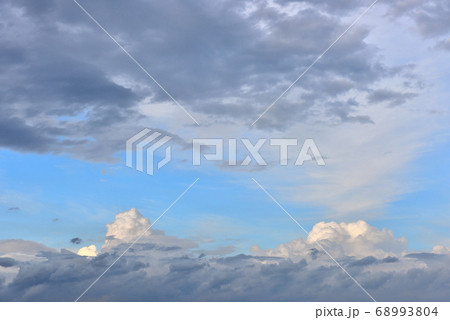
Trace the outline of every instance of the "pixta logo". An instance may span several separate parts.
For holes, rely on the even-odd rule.
[[[154,160],[154,152],[172,139],[170,136],[165,135],[161,137],[161,133],[154,131],[152,132],[150,129],[146,128],[127,140],[126,145],[126,166],[130,167],[134,167],[133,154],[137,155],[136,156],[135,166],[138,171],[144,172],[144,163],[146,158],[146,174],[154,175],[154,169],[155,165]],[[165,150],[165,157],[156,164],[157,169],[161,168],[171,160],[171,147],[167,146]],[[146,151],[146,157],[144,155],[144,151]]]
[[[227,161],[228,166],[237,166],[235,165],[245,166],[249,165],[253,158],[258,166],[265,166],[268,164],[260,153],[261,148],[265,145],[268,139],[260,139],[254,144],[248,139],[239,139],[247,154],[243,161],[238,163],[237,159],[238,145],[238,139],[227,139],[227,145],[228,155],[225,160],[224,151],[224,139],[197,138],[199,139],[193,139],[193,154],[192,165],[197,166],[201,165],[202,151],[202,147],[207,147],[209,150],[214,148],[214,153],[204,153],[203,156],[207,161]],[[326,165],[318,148],[313,139],[305,139],[299,152],[296,157],[295,166],[301,166],[306,161],[316,160],[317,165],[322,166]],[[276,138],[278,139],[269,139],[269,145],[274,148],[278,148],[279,162],[280,166],[287,166],[289,157],[289,147],[293,147],[298,146],[298,139]]]
[[[266,166],[267,162],[264,156],[269,156],[273,164],[274,160],[274,155],[278,157],[279,165],[283,166],[287,166],[290,158],[296,167],[303,165],[305,161],[315,161],[317,165],[324,166],[325,162],[316,144],[313,139],[305,139],[301,145],[297,139],[276,138],[268,139],[259,139],[253,143],[248,138],[234,139],[194,138],[192,141],[192,166],[200,166],[202,161],[220,161],[221,165],[236,166],[249,166],[252,162],[258,166]],[[166,146],[164,158],[155,163],[155,152],[172,139],[172,137],[146,128],[127,140],[126,145],[126,166],[133,168],[143,173],[145,163],[145,172],[150,175],[153,175],[155,170],[159,170],[171,160],[171,146]],[[291,158],[293,150],[298,150],[295,154],[295,161]],[[266,152],[261,152],[264,147]],[[267,151],[267,147],[273,149]]]

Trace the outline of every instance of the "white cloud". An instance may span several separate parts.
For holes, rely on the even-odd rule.
[[[433,247],[432,252],[433,253],[439,254],[443,254],[450,255],[450,248],[441,245],[437,245]]]
[[[407,248],[407,240],[404,238],[396,238],[391,231],[385,229],[381,230],[368,224],[363,220],[351,223],[321,222],[317,223],[309,233],[306,240],[298,239],[280,245],[274,249],[262,250],[255,246],[252,248],[253,253],[258,255],[287,258],[297,261],[310,256],[313,249],[321,251],[320,247],[315,243],[318,242],[334,257],[342,257],[346,256],[350,257],[363,258],[368,256],[372,256],[378,259],[382,259],[391,256],[400,256]]]
[[[98,255],[97,249],[95,245],[91,245],[89,246],[83,247],[78,250],[77,254],[81,256],[94,257]]]
[[[137,239],[144,231],[150,228],[151,224],[149,219],[142,216],[134,207],[128,211],[123,212],[116,215],[114,222],[106,225],[107,230],[106,235],[106,239],[104,244],[101,249],[103,250],[114,247],[122,243],[130,243]],[[152,232],[148,230],[143,236],[143,238],[148,237]]]
[[[115,216],[114,222],[106,225],[107,230],[106,234],[105,241],[101,248],[102,253],[112,250],[123,244],[129,244],[133,242],[143,233],[144,233],[137,243],[143,244],[150,243],[160,248],[169,247],[183,249],[197,248],[197,244],[192,241],[171,236],[167,236],[163,231],[152,228],[150,229],[151,224],[150,220],[142,215],[135,207],[127,211],[119,213]]]
[[[314,241],[319,241],[337,252],[341,256],[353,256],[357,257],[374,256],[377,258],[383,258],[394,255],[400,255],[407,247],[407,241],[404,237],[400,238],[395,238],[392,231],[384,229],[380,230],[361,220],[353,223],[344,223],[328,222],[330,223],[321,222],[315,225],[309,234],[307,240],[308,243],[314,243]]]

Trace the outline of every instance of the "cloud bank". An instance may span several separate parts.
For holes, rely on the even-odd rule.
[[[450,277],[446,271],[450,260],[449,249],[437,245],[432,252],[408,252],[406,239],[396,237],[388,230],[380,230],[362,221],[351,223],[321,222],[314,226],[306,240],[298,239],[271,249],[264,250],[254,247],[251,254],[232,254],[212,255],[202,250],[193,241],[165,235],[162,231],[153,229],[128,251],[82,299],[89,301],[368,301],[367,297],[330,258],[314,245],[314,241],[318,241],[329,250],[340,264],[351,274],[379,301],[446,301],[450,296]],[[144,230],[149,222],[136,209],[117,214],[115,222],[107,225],[106,244],[98,255],[80,254],[94,251],[94,247],[84,247],[79,255],[67,250],[55,250],[32,242],[20,240],[9,240],[0,242],[0,300],[5,301],[74,301],[123,251],[132,239],[127,236],[133,230]],[[23,254],[34,259],[18,259]]]

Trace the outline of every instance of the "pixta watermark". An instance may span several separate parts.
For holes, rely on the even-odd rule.
[[[192,166],[199,166],[205,162],[217,161],[224,165],[232,167],[237,166],[247,166],[251,164],[254,159],[254,165],[261,166],[267,166],[266,154],[272,154],[272,163],[274,154],[280,166],[288,166],[291,158],[294,166],[301,166],[307,161],[315,162],[319,166],[324,166],[325,162],[322,155],[313,139],[305,139],[301,141],[295,138],[261,138],[254,142],[247,138],[231,138],[227,139],[221,138],[194,138],[192,141]],[[126,141],[126,165],[137,170],[152,175],[172,160],[172,148],[168,144],[172,137],[150,129],[144,129]],[[165,146],[162,159],[156,161],[155,153]],[[270,152],[262,153],[264,147],[271,148]]]
[[[156,131],[151,131],[150,129],[146,128],[127,140],[126,145],[126,166],[131,167],[135,167],[136,170],[144,172],[144,162],[146,162],[146,168],[145,172],[150,175],[153,175],[155,166],[154,159],[154,155],[156,151],[172,139],[170,136],[162,134]],[[165,155],[163,159],[156,163],[157,171],[171,161],[171,146],[167,146],[165,150]],[[147,153],[145,158],[144,151]],[[135,158],[135,161],[132,159]]]
[[[271,147],[278,149],[278,155],[279,165],[287,166],[289,157],[289,147],[299,146],[298,139],[288,138],[260,139],[255,143],[251,143],[250,139],[245,138],[239,139],[223,139],[197,138],[192,141],[193,148],[192,159],[192,163],[195,167],[201,165],[202,154],[207,161],[225,161],[230,166],[248,166],[253,158],[258,166],[266,166],[267,163],[260,151],[268,142]],[[319,150],[313,139],[305,139],[300,150],[297,155],[294,165],[301,166],[306,161],[316,161],[317,165],[323,166],[325,163]],[[238,150],[238,141],[242,144],[247,154],[243,160],[238,162],[237,158]],[[202,148],[207,146],[215,148],[213,153],[202,153]],[[224,155],[224,148],[227,147],[227,156]]]

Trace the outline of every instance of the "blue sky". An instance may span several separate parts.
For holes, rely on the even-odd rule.
[[[198,177],[200,181],[156,226],[169,234],[205,241],[205,246],[235,246],[238,251],[246,253],[251,245],[256,244],[267,248],[304,236],[301,232],[267,196],[254,185],[250,177],[268,179],[261,173],[235,173],[209,169],[204,172],[188,163],[177,167],[169,164],[152,176],[124,167],[124,156],[120,164],[93,163],[72,159],[66,156],[24,154],[10,151],[1,151],[1,174],[4,193],[1,199],[2,220],[9,226],[2,230],[1,239],[21,238],[47,244],[52,247],[71,248],[80,247],[69,242],[70,238],[79,237],[97,245],[102,243],[105,225],[113,220],[116,213],[135,207],[153,222],[186,187]],[[366,221],[378,227],[392,229],[397,237],[405,236],[409,241],[410,250],[427,250],[435,245],[448,243],[448,224],[445,213],[449,206],[449,192],[446,185],[450,172],[442,163],[448,156],[448,144],[440,144],[413,163],[407,179],[415,182],[416,189],[387,204],[380,214]],[[319,206],[286,202],[285,206],[308,229],[321,220],[330,221],[325,210]],[[20,210],[8,210],[17,206]],[[206,242],[215,240],[212,245]],[[24,188],[32,191],[24,192]]]
[[[169,166],[152,177],[121,165],[92,164],[63,157],[19,154],[7,151],[2,153],[3,181],[15,181],[8,185],[9,198],[2,198],[2,209],[5,221],[11,226],[3,231],[2,238],[21,238],[47,244],[54,247],[72,247],[68,240],[74,237],[88,239],[97,244],[103,242],[105,224],[112,221],[116,213],[136,207],[153,222],[184,189],[199,176],[200,181],[179,204],[174,207],[156,226],[173,235],[217,241],[216,246],[235,245],[242,251],[247,251],[250,246],[257,243],[267,246],[298,237],[298,230],[270,202],[262,192],[253,185],[251,180],[247,181],[219,171],[214,173],[197,171],[189,172],[190,163],[187,170],[175,170]],[[303,212],[310,217],[307,225],[315,224],[310,214],[318,209],[296,206],[292,209],[300,210],[298,216]],[[24,193],[20,191],[22,185],[27,185],[34,193]],[[13,203],[23,204],[18,211],[11,211],[7,209],[19,206]],[[102,235],[96,238],[96,234]]]

